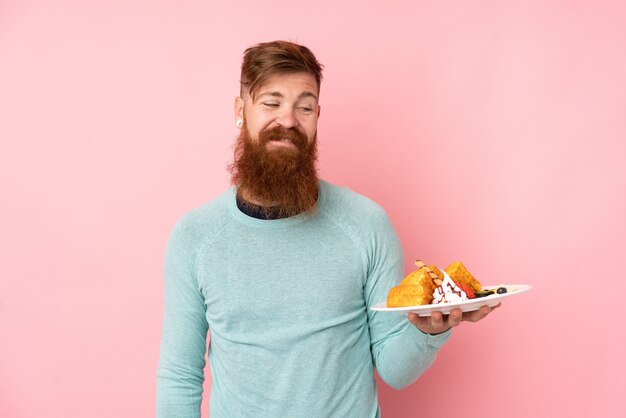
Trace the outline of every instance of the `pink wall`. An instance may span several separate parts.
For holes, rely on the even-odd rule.
[[[485,283],[532,283],[534,291],[512,299],[485,321],[458,329],[440,354],[438,361],[414,386],[398,393],[380,384],[384,417],[438,416],[443,417],[624,417],[626,404],[621,385],[625,371],[622,298],[626,291],[622,262],[626,245],[626,165],[626,7],[620,2],[524,1],[392,2],[384,9],[359,1],[309,3],[238,1],[212,7],[207,1],[167,2],[3,1],[0,5],[0,211],[0,417],[154,417],[154,388],[161,320],[162,258],[169,230],[181,214],[218,194],[228,185],[227,166],[235,133],[232,111],[242,50],[259,41],[287,38],[309,45],[326,66],[320,125],[321,169],[325,178],[371,196],[388,210],[405,246],[408,268],[413,257],[442,265],[460,259]],[[453,394],[462,399],[441,411]]]

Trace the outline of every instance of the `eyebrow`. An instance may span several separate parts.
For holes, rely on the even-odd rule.
[[[264,96],[270,96],[280,98],[284,98],[283,94],[277,91],[274,91],[270,92],[264,92],[257,96],[257,100]],[[313,99],[318,100],[318,98],[314,93],[307,91],[305,91],[298,95],[297,100],[299,100],[303,98],[310,97],[315,98]]]

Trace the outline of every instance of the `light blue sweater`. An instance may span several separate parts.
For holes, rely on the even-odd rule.
[[[233,188],[207,204],[187,214],[176,224],[169,240],[165,260],[164,318],[160,356],[157,374],[157,416],[163,418],[199,418],[208,330],[210,330],[209,358],[212,381],[210,412],[213,418],[264,417],[375,417],[380,415],[374,377],[374,367],[386,383],[398,389],[409,385],[432,364],[438,350],[449,337],[449,332],[435,336],[424,334],[411,325],[403,315],[372,311],[367,307],[386,300],[387,291],[403,277],[403,260],[398,238],[385,212],[374,202],[349,190],[320,180],[318,207],[314,216],[299,216],[276,220],[259,220],[243,214],[237,207]]]

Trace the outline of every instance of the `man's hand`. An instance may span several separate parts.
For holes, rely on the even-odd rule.
[[[493,307],[483,306],[478,310],[464,313],[458,308],[454,309],[447,315],[443,315],[437,311],[432,313],[431,317],[421,317],[414,313],[408,313],[408,320],[421,331],[428,334],[439,334],[459,325],[462,321],[476,322],[486,317],[492,311],[500,306],[500,304]]]

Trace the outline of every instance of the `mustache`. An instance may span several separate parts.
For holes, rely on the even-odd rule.
[[[295,145],[300,149],[305,148],[308,144],[308,139],[306,135],[300,131],[295,128],[287,128],[280,126],[276,126],[276,127],[269,129],[261,131],[258,136],[259,142],[262,146],[273,140],[278,140],[287,139]]]

